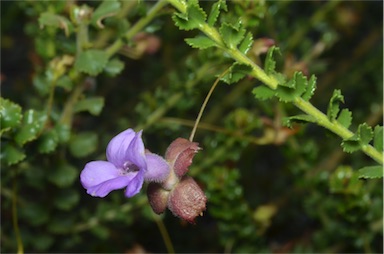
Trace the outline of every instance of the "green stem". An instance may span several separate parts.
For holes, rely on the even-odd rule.
[[[149,11],[146,15],[146,16],[141,19],[126,32],[124,36],[126,40],[131,40],[133,36],[143,29],[143,28],[155,18],[158,13],[168,2],[165,0],[159,0]],[[123,39],[117,39],[108,49],[107,47],[106,52],[110,57],[114,54],[122,47],[124,43]]]
[[[167,230],[161,218],[157,215],[152,212],[153,217],[159,229],[165,244],[167,249],[168,253],[175,253],[175,251],[171,240]]]
[[[214,41],[216,42],[217,46],[230,55],[235,60],[240,63],[251,66],[252,70],[250,75],[256,78],[272,89],[276,89],[278,85],[278,80],[272,76],[267,75],[264,70],[263,70],[244,54],[236,48],[227,47],[224,42],[218,31],[213,27],[204,22],[199,25],[198,29]],[[353,133],[336,121],[332,123],[327,117],[327,116],[316,108],[309,102],[301,98],[297,98],[293,104],[309,115],[313,116],[316,120],[318,124],[330,130],[344,139],[347,139],[353,136]],[[366,145],[362,147],[362,151],[379,163],[383,165],[383,155],[370,145]],[[176,0],[168,0],[168,2],[181,12],[186,14],[187,7],[184,1]]]
[[[71,94],[71,96],[66,103],[62,114],[60,119],[60,123],[70,126],[72,125],[72,120],[74,108],[74,106],[79,99],[82,94],[84,87],[84,86],[83,82],[87,82],[85,81],[78,83],[77,85]]]
[[[13,182],[12,201],[12,217],[13,225],[17,242],[17,252],[18,254],[22,254],[24,253],[23,244],[18,224],[17,204],[17,174],[15,173]]]
[[[316,120],[317,124],[326,128],[339,136],[343,139],[347,139],[353,136],[355,134],[343,126],[337,121],[330,121],[326,115],[315,107],[309,102],[299,97],[294,101],[294,105],[309,115],[313,116]],[[379,163],[383,165],[383,159],[382,154],[375,149],[375,148],[370,145],[366,145],[362,147],[362,151]]]

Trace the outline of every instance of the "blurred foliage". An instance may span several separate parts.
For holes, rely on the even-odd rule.
[[[1,3],[2,96],[1,101],[1,252],[16,252],[17,247],[13,205],[17,205],[18,227],[25,252],[166,252],[167,248],[156,222],[160,218],[164,223],[176,252],[326,252],[383,252],[382,233],[383,182],[379,179],[360,179],[356,169],[372,165],[373,161],[361,153],[345,154],[340,146],[340,139],[316,125],[293,125],[292,130],[282,126],[282,118],[298,111],[289,104],[282,104],[276,99],[265,101],[255,99],[251,91],[260,81],[247,77],[231,85],[220,84],[213,93],[198,129],[195,139],[203,149],[195,158],[189,172],[202,186],[208,198],[207,212],[192,226],[172,216],[169,211],[158,218],[150,209],[144,192],[128,200],[117,190],[103,199],[93,198],[86,194],[79,181],[79,174],[86,162],[105,158],[105,148],[111,138],[126,128],[144,129],[143,138],[150,151],[163,155],[168,144],[178,137],[188,137],[200,107],[217,76],[232,64],[232,60],[205,40],[183,40],[200,34],[195,31],[180,31],[174,23],[184,21],[170,18],[174,10],[171,6],[164,6],[149,24],[138,31],[133,31],[133,26],[146,18],[154,2],[140,1],[18,1]],[[261,66],[266,57],[266,47],[272,40],[280,49],[275,67],[288,76],[293,76],[295,71],[317,76],[317,89],[312,99],[313,104],[325,113],[335,88],[343,90],[345,106],[354,113],[351,129],[359,129],[359,140],[377,133],[373,142],[382,149],[382,128],[358,127],[356,123],[366,122],[371,126],[382,125],[382,93],[383,46],[382,2],[294,1],[229,1],[225,7],[206,0],[199,3],[206,12],[213,6],[229,10],[218,17],[213,12],[207,22],[223,22],[222,29],[236,46],[240,41],[235,32],[245,29],[253,34],[254,42],[248,36],[240,47],[244,50],[250,46],[248,57]],[[118,55],[111,47],[118,39],[120,44]],[[344,111],[343,120],[349,124],[349,113]],[[196,45],[204,51],[187,45]]]

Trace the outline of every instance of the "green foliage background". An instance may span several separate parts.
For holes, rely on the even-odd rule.
[[[346,155],[340,146],[341,139],[315,124],[293,125],[293,130],[282,126],[283,118],[300,112],[290,104],[274,99],[264,101],[256,99],[251,90],[261,84],[255,78],[246,77],[231,85],[220,83],[212,95],[194,139],[203,149],[195,158],[189,173],[201,184],[208,198],[207,210],[194,226],[182,222],[168,211],[163,216],[155,216],[149,207],[144,190],[132,199],[125,199],[122,191],[115,191],[102,200],[86,194],[79,181],[79,174],[88,161],[105,159],[105,148],[111,138],[127,128],[144,129],[143,136],[147,148],[163,156],[167,146],[178,137],[188,138],[197,115],[206,95],[217,77],[234,62],[216,47],[200,50],[189,46],[184,40],[200,34],[196,31],[180,31],[171,17],[175,10],[169,5],[162,8],[154,19],[142,30],[151,35],[152,43],[161,42],[161,46],[151,54],[141,51],[141,40],[124,39],[124,47],[110,59],[104,58],[109,46],[147,16],[154,2],[112,1],[100,8],[102,1],[20,1],[1,3],[2,102],[1,155],[1,252],[15,252],[17,248],[17,231],[13,225],[16,217],[25,252],[134,252],[141,248],[149,252],[168,252],[160,227],[164,223],[176,252],[368,252],[382,252],[383,230],[382,226],[383,188],[382,179],[359,179],[355,170],[375,163],[361,152]],[[230,1],[217,21],[238,24],[240,16],[244,28],[251,32],[255,41],[247,56],[262,67],[266,56],[263,46],[271,38],[283,54],[276,54],[277,70],[290,78],[296,70],[317,77],[317,89],[310,102],[325,113],[334,89],[340,89],[345,97],[341,107],[353,111],[352,130],[357,130],[359,123],[366,122],[369,126],[382,125],[382,93],[383,45],[382,2],[294,1]],[[99,10],[89,22],[87,45],[80,46],[97,51],[79,51],[78,37],[81,21],[76,20],[76,10],[92,11]],[[199,4],[208,13],[214,2],[203,2]],[[102,19],[103,29],[98,26],[97,19]]]

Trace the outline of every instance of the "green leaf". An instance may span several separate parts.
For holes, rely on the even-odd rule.
[[[73,166],[69,164],[61,164],[48,172],[48,180],[57,186],[62,188],[71,186],[77,179],[79,174],[78,169]]]
[[[204,23],[207,15],[206,14],[202,8],[201,8],[196,4],[192,4],[188,6],[187,11],[186,13],[175,13],[172,17],[176,25],[177,26],[182,30],[190,30],[198,28],[200,25]]]
[[[41,96],[44,96],[48,94],[49,92],[50,85],[48,80],[47,79],[46,75],[35,75],[33,78],[33,85]]]
[[[381,126],[377,125],[374,130],[374,135],[373,144],[376,150],[380,151],[378,152],[383,152],[383,126]]]
[[[75,69],[81,72],[87,73],[88,74],[94,76],[98,75],[106,66],[108,62],[108,54],[104,51],[95,49],[91,49],[89,50],[83,51],[79,53],[79,54],[76,58],[75,65]]]
[[[188,38],[184,40],[188,43],[187,44],[194,48],[203,49],[204,49],[215,46],[217,44],[209,38],[204,36],[198,36],[194,38]]]
[[[309,81],[308,81],[305,93],[302,96],[302,98],[307,101],[312,97],[316,88],[316,76],[312,75]]]
[[[90,132],[85,132],[76,135],[72,137],[69,144],[69,148],[72,155],[79,158],[84,157],[90,154],[96,150],[98,142],[98,138],[96,133]]]
[[[70,127],[69,125],[65,124],[58,124],[55,126],[56,134],[57,132],[58,142],[61,143],[65,143],[69,141],[71,132]]]
[[[359,125],[357,133],[358,135],[359,141],[360,141],[362,145],[366,145],[372,140],[373,136],[373,134],[372,127],[367,125],[368,124],[364,123]]]
[[[262,100],[266,100],[271,98],[275,95],[276,91],[266,86],[262,85],[253,89],[252,92],[255,96],[255,98]]]
[[[44,127],[45,122],[47,117],[45,113],[41,112],[38,112],[34,110],[29,110],[24,113],[22,124],[21,127],[18,131],[15,136],[15,140],[17,144],[21,146],[28,142],[29,142],[37,138],[37,135],[41,132]]]
[[[339,105],[340,102],[344,103],[344,98],[340,90],[336,89],[337,90],[334,90],[333,94],[330,100],[327,112],[327,115],[330,121],[334,121],[336,118],[340,110]]]
[[[68,36],[73,29],[71,22],[66,18],[65,17],[48,12],[43,12],[45,13],[41,13],[38,20],[39,22],[40,27],[42,28],[45,26],[50,26],[62,29],[65,31],[65,35]]]
[[[245,32],[246,32],[244,28],[241,27],[241,23],[239,21],[239,27],[236,27],[231,24],[226,23],[222,23],[222,24],[219,30],[224,42],[227,46],[231,48],[235,48],[242,40],[244,37]]]
[[[252,32],[251,34],[249,31],[241,43],[239,47],[239,51],[240,51],[244,54],[246,54],[252,46],[254,41],[253,40]]]
[[[76,191],[72,189],[67,189],[63,190],[59,190],[54,200],[54,205],[59,209],[67,211],[71,209],[79,202],[80,198],[80,194]]]
[[[108,62],[104,69],[104,70],[108,75],[113,77],[121,73],[124,68],[125,65],[124,62],[116,58],[109,60]]]
[[[343,109],[340,113],[337,119],[337,120],[340,124],[346,128],[349,128],[351,124],[352,120],[352,112],[347,109]]]
[[[275,46],[273,46],[269,48],[266,56],[264,67],[264,69],[267,75],[273,74],[275,72],[276,64],[276,63],[273,57],[274,52],[281,54],[279,48]]]
[[[39,140],[38,147],[39,152],[42,153],[48,153],[53,152],[56,148],[58,144],[58,141],[59,139],[55,129],[51,129],[46,132],[42,134]]]
[[[14,145],[14,144],[2,142],[2,148],[0,154],[1,161],[3,161],[9,166],[17,163],[20,162],[25,159],[26,155],[23,150],[19,147]]]
[[[48,221],[50,216],[49,215],[49,209],[46,209],[48,208],[43,206],[38,202],[27,202],[22,205],[23,209],[20,209],[20,216],[34,226],[38,226],[42,225]]]
[[[350,138],[343,140],[342,145],[344,151],[347,152],[351,153],[359,150],[362,149],[362,146],[367,145],[372,140],[373,134],[372,128],[365,123],[364,124],[360,124],[356,133]]]
[[[71,79],[68,75],[64,75],[62,76],[58,79],[56,85],[58,86],[56,87],[60,87],[62,88],[68,92],[71,91],[74,85],[74,84]]]
[[[220,13],[220,10],[224,10],[227,11],[227,6],[225,1],[221,0],[219,0],[219,1],[213,4],[209,15],[207,21],[207,22],[209,26],[214,26],[215,23]]]
[[[342,147],[344,152],[351,153],[360,150],[362,147],[356,134],[355,135],[348,139],[342,141],[341,145]]]
[[[22,108],[17,104],[7,99],[0,97],[0,123],[1,129],[0,134],[11,129],[16,127],[20,125],[22,118]]]
[[[379,166],[367,166],[362,168],[358,170],[358,174],[359,178],[369,179],[378,178],[383,178],[383,167],[378,165]]]
[[[281,101],[288,102],[292,101],[301,96],[304,92],[307,86],[307,82],[308,82],[305,76],[300,72],[295,72],[293,78],[287,82],[283,83],[277,87],[276,91],[276,95],[280,100]]]
[[[91,98],[87,98],[80,101],[75,104],[74,108],[74,112],[78,112],[87,111],[93,115],[99,115],[101,112],[104,105],[104,97],[93,97]]]
[[[103,19],[116,15],[121,8],[121,4],[119,1],[115,0],[104,0],[97,8],[93,13],[92,15],[91,22],[92,24],[99,27],[100,28],[104,28],[104,26],[101,22]]]
[[[309,115],[301,114],[303,115],[299,115],[288,117],[284,117],[283,120],[283,125],[291,128],[293,122],[302,123],[307,123],[309,122],[314,123],[316,122],[316,118],[312,117],[314,116]]]
[[[231,66],[230,70],[227,74],[223,76],[221,80],[222,80],[228,84],[231,84],[237,82],[251,72],[252,68],[250,66],[242,64],[240,64],[236,62]]]

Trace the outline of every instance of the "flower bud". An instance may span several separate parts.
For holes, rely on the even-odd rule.
[[[193,158],[197,152],[201,149],[196,142],[192,142],[186,139],[182,138],[178,138],[172,142],[167,149],[165,156],[165,158],[172,166],[173,164],[173,169],[176,175],[180,178],[188,171],[188,168],[192,163]]]
[[[149,202],[153,210],[156,214],[160,214],[164,212],[167,207],[168,197],[170,192],[162,188],[161,184],[154,182],[150,182],[147,189],[147,194]]]
[[[181,179],[181,180],[170,193],[168,201],[168,207],[174,215],[191,223],[194,223],[195,218],[199,215],[203,215],[202,214],[204,210],[205,212],[207,199],[204,193],[196,182],[191,177],[187,176]]]

